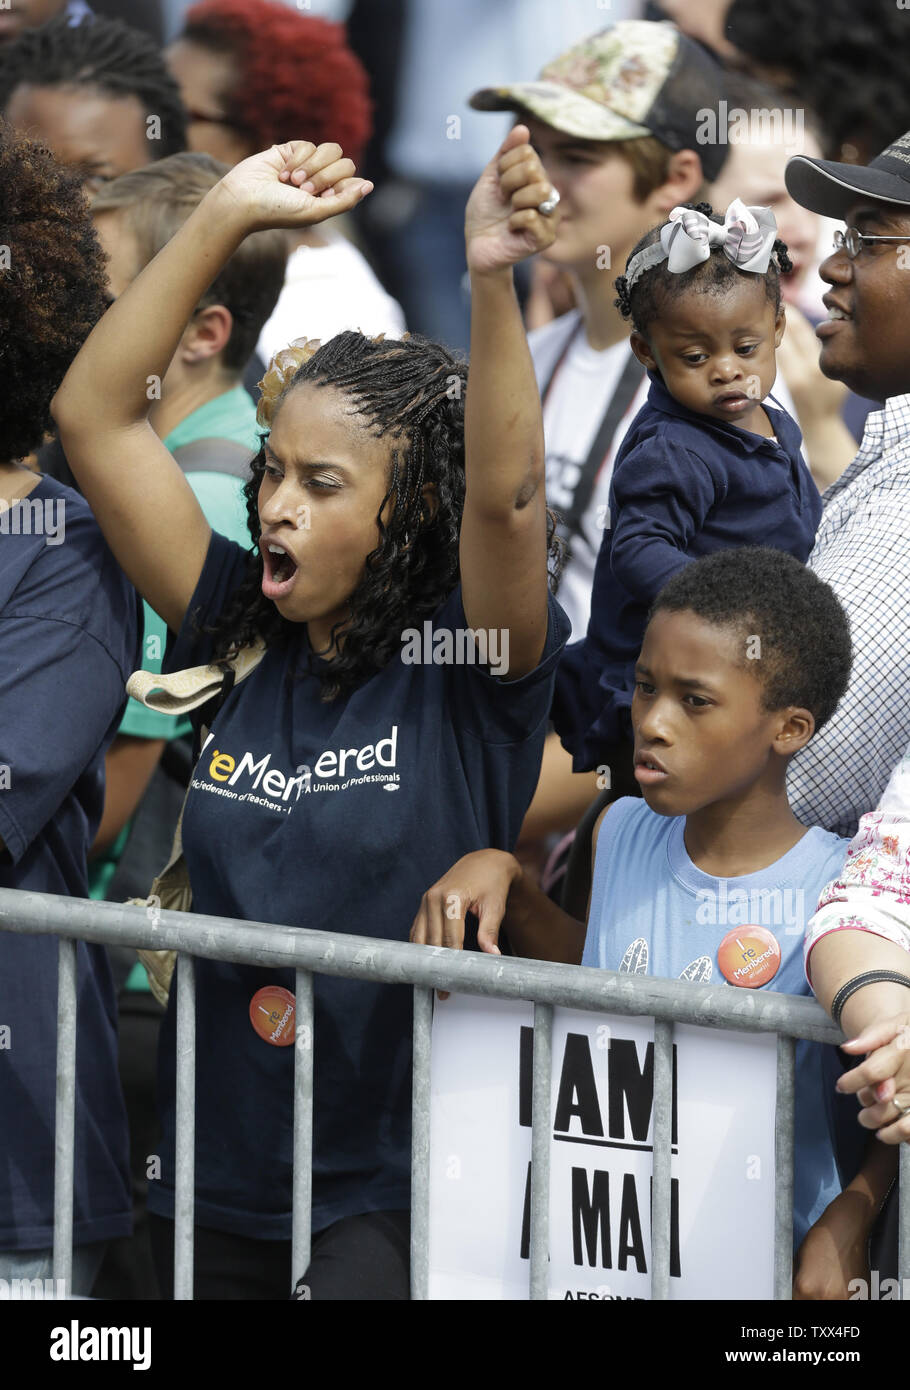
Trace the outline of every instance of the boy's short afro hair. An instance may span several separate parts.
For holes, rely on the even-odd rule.
[[[0,396],[0,461],[16,461],[36,449],[51,426],[50,403],[74,357],[107,305],[106,263],[95,234],[79,174],[58,165],[45,147],[19,136],[0,118],[0,368],[4,387]]]
[[[273,0],[202,0],[188,10],[180,38],[229,56],[237,69],[237,82],[222,96],[233,123],[246,132],[257,150],[303,138],[316,144],[338,142],[346,155],[358,164],[371,133],[371,107],[368,77],[362,64],[348,44],[344,27]]]
[[[762,684],[762,707],[770,712],[792,706],[808,709],[814,715],[817,732],[831,718],[847,687],[853,658],[848,617],[831,587],[789,554],[763,546],[725,549],[692,562],[674,576],[657,595],[648,620],[660,611],[690,611],[708,623],[735,629],[743,641],[743,665],[750,668]]]

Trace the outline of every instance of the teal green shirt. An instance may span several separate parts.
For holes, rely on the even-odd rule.
[[[256,408],[245,388],[239,385],[208,402],[189,415],[174,428],[163,441],[166,447],[172,451],[203,438],[222,438],[250,448],[252,452],[258,452],[261,430],[256,421]]]
[[[244,387],[238,386],[203,405],[184,419],[162,441],[171,452],[198,439],[221,438],[243,445],[255,454],[260,446],[260,430],[256,420],[256,408]],[[186,477],[212,529],[247,548],[251,547],[242,480],[232,475],[212,472],[188,473]],[[119,734],[136,737],[172,739],[189,733],[192,727],[188,718],[179,719],[149,709],[130,697],[118,730]],[[164,621],[144,602],[144,627],[142,669],[160,672],[168,632]],[[89,863],[90,897],[103,900],[128,837],[128,824],[107,852]]]
[[[260,435],[256,420],[256,409],[249,395],[241,385],[200,407],[175,427],[162,442],[172,451],[203,438],[223,438],[249,447],[252,453],[258,450]],[[242,480],[229,474],[189,472],[186,477],[211,527],[247,548],[251,545],[248,528]],[[191,728],[189,719],[178,720],[149,709],[130,698],[119,729],[120,734],[150,738],[173,738],[185,735]],[[160,672],[166,641],[166,624],[147,604],[143,604],[145,620],[142,669]]]

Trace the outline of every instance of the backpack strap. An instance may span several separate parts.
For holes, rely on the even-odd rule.
[[[236,477],[246,481],[250,475],[250,465],[255,455],[248,447],[229,439],[212,437],[192,441],[173,450],[171,454],[184,473],[214,472]]]
[[[148,707],[169,714],[185,713],[220,695],[217,708],[220,708],[233,686],[245,679],[257,666],[265,653],[265,644],[259,641],[227,661],[191,668],[168,675],[144,671],[133,672],[127,683],[127,692]],[[149,897],[127,899],[132,904],[168,910],[191,911],[192,889],[182,847],[182,822],[190,788],[187,786],[176,822],[168,862],[154,880]],[[146,969],[152,994],[160,1005],[166,1007],[176,959],[176,951],[139,949],[137,954]],[[203,726],[200,737],[204,743],[208,732]]]
[[[567,543],[571,555],[571,541],[582,532],[584,517],[591,502],[598,475],[611,451],[613,439],[620,422],[632,403],[647,370],[630,349],[628,357],[593,439],[573,493],[572,500],[559,529]]]
[[[565,567],[571,558],[572,540],[583,534],[584,518],[593,496],[598,475],[612,448],[612,441],[620,422],[634,399],[646,370],[629,348],[629,355],[603,414],[578,477],[568,510],[561,518],[557,529],[566,544],[567,552],[561,575],[552,589],[555,594],[565,573]],[[555,363],[540,390],[541,404],[545,406],[552,388],[570,351],[584,332],[585,326],[583,318],[579,318],[564,343]]]
[[[127,693],[145,706],[158,712],[173,715],[185,714],[205,704],[219,694],[227,693],[225,689],[226,680],[230,681],[228,689],[244,680],[258,665],[265,653],[265,645],[260,641],[243,649],[230,660],[193,667],[167,675],[142,670],[132,673],[127,682]]]

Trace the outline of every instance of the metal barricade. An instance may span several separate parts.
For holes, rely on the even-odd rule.
[[[310,1255],[314,1027],[313,974],[322,974],[413,986],[413,1067],[411,1227],[411,1298],[428,1298],[431,1021],[434,989],[534,1003],[530,1219],[530,1299],[547,1299],[552,1026],[554,1006],[654,1019],[653,1163],[651,1264],[652,1300],[670,1298],[671,1120],[673,1024],[777,1034],[777,1096],[775,1138],[774,1298],[791,1298],[795,1039],[838,1044],[844,1036],[813,999],[477,953],[192,914],[161,912],[151,918],[144,908],[0,888],[0,931],[59,936],[59,958],[55,1170],[54,1277],[70,1284],[72,1263],[76,1012],[76,941],[178,951],[175,1220],[175,1300],[191,1300],[193,1263],[195,1039],[194,956],[273,968],[291,967],[296,971],[292,1264],[295,1278],[306,1270]],[[910,1285],[910,1145],[903,1144],[900,1157],[899,1270],[901,1298]]]

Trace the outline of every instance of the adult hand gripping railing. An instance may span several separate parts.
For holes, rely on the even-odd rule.
[[[530,1298],[547,1298],[552,1019],[554,1006],[655,1019],[652,1226],[652,1300],[668,1299],[670,1270],[672,1044],[674,1023],[777,1034],[777,1072],[774,1297],[790,1299],[792,1276],[793,1131],[795,1038],[838,1044],[844,1037],[814,1000],[485,954],[194,914],[162,912],[151,919],[144,908],[0,888],[0,931],[59,936],[59,958],[55,1168],[54,1277],[70,1285],[72,1262],[77,940],[178,951],[175,1222],[175,1299],[191,1299],[193,1259],[195,1015],[193,956],[296,971],[292,1270],[296,1279],[309,1265],[312,1173],[313,1025],[313,973],[414,986],[411,1238],[411,1295],[416,1300],[428,1298],[430,1083],[432,1000],[434,989],[534,1002],[530,1240]],[[910,1283],[910,1145],[903,1144],[900,1162],[899,1285],[902,1297]]]

